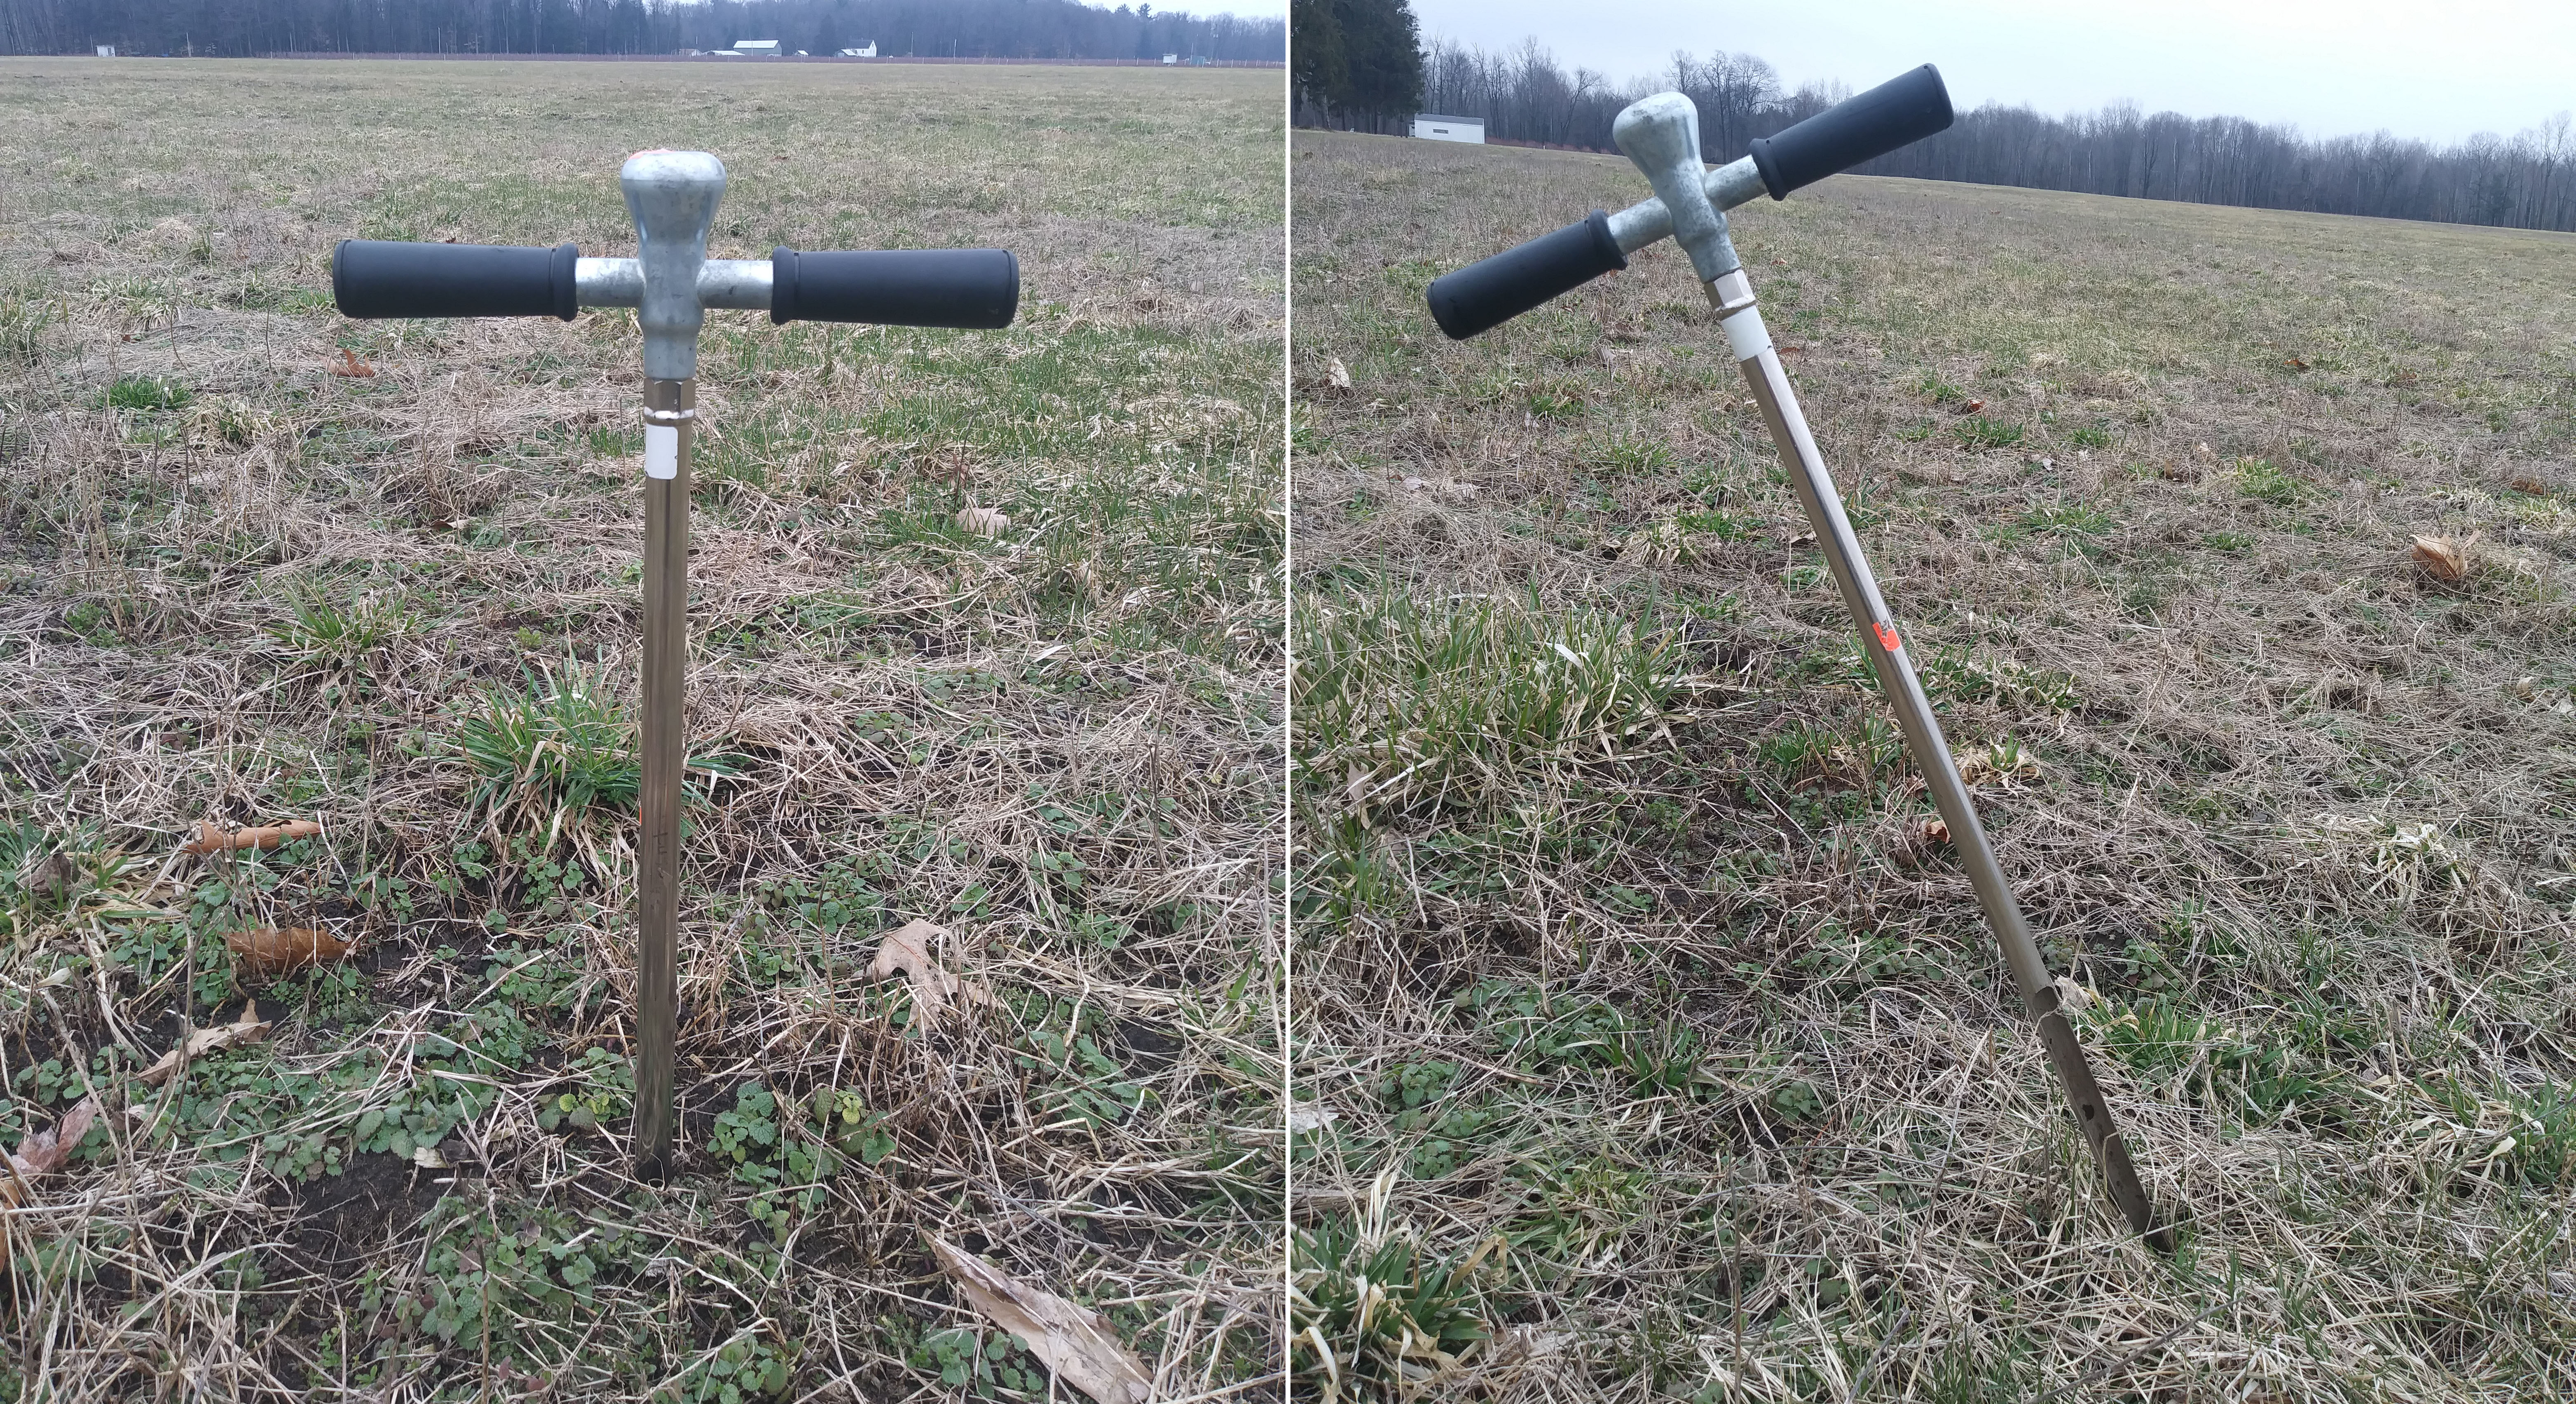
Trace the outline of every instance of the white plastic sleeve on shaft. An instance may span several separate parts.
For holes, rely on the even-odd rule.
[[[645,427],[645,473],[650,479],[669,480],[676,477],[678,466],[679,430],[674,426],[647,423]]]
[[[1722,320],[1721,324],[1727,336],[1732,356],[1740,363],[1752,360],[1773,346],[1758,308],[1748,307]]]

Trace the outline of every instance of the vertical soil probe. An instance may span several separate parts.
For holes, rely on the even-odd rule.
[[[654,150],[626,160],[619,180],[638,235],[638,258],[585,258],[570,242],[551,249],[349,240],[336,247],[332,286],[339,311],[352,318],[553,316],[570,322],[581,308],[635,308],[644,343],[644,545],[638,1006],[635,1142],[639,1170],[654,1177],[669,1169],[672,1146],[677,1000],[676,927],[683,795],[688,529],[698,338],[706,309],[766,309],[774,325],[796,320],[991,329],[1011,323],[1018,299],[1018,265],[1011,252],[997,249],[801,253],[781,247],[765,260],[710,260],[706,240],[727,179],[721,162],[710,154]]]
[[[1658,196],[1612,216],[1596,210],[1584,221],[1436,279],[1427,290],[1431,314],[1449,337],[1463,340],[1627,263],[1627,254],[1669,235],[1682,245],[1713,306],[1848,608],[1860,627],[1863,645],[2015,981],[2038,1025],[2044,1047],[2103,1172],[2109,1196],[2133,1229],[2162,1252],[2172,1250],[2088,1065],[2046,964],[1994,854],[1770,339],[1728,233],[1725,210],[1767,191],[1774,198],[1947,128],[1953,116],[1938,70],[1926,65],[1770,137],[1752,141],[1750,155],[1712,171],[1703,164],[1695,105],[1681,93],[1655,94],[1628,107],[1614,121],[1613,140],[1649,178]]]

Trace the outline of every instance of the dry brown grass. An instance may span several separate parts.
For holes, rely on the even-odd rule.
[[[1429,276],[1645,192],[1617,159],[1303,133],[1294,138],[1297,448],[1292,730],[1298,880],[1296,1221],[1300,1379],[1368,1398],[2450,1400],[2566,1397],[2576,1339],[2576,962],[2576,729],[2574,240],[1853,177],[1739,212],[1736,242],[1954,744],[1995,761],[1980,802],[2051,962],[2097,994],[2081,1023],[2153,1192],[2185,1229],[2169,1262],[2128,1240],[2108,1208],[1955,864],[1923,841],[1919,799],[1723,343],[1670,247],[1495,334],[1449,345],[1420,305]],[[2416,534],[2479,539],[2461,580],[2434,579],[2410,559]]]
[[[1279,1397],[1278,1120],[1280,124],[1276,74],[1042,69],[715,72],[667,65],[10,64],[0,67],[0,146],[12,171],[0,272],[0,811],[29,865],[1,873],[0,1066],[11,1136],[46,1125],[94,1078],[118,1112],[11,1223],[0,1379],[49,1399],[236,1398],[1048,1398],[1048,1384],[934,1270],[930,1234],[1101,1309],[1174,1398]],[[470,728],[530,716],[538,693],[588,678],[591,737],[563,752],[613,771],[626,760],[636,657],[635,332],[622,313],[562,324],[348,324],[328,309],[326,253],[347,235],[631,248],[614,174],[627,151],[650,144],[713,149],[733,175],[714,252],[963,242],[1014,247],[1025,270],[1021,323],[996,335],[791,327],[719,313],[705,335],[688,746],[723,765],[693,817],[683,899],[682,1174],[656,1189],[625,1173],[632,860],[627,816],[547,790],[478,800]],[[862,975],[877,937],[915,916],[955,933],[947,958],[1000,1005],[925,1033],[899,986]],[[226,929],[283,923],[357,939],[353,965],[240,990],[221,957]],[[254,993],[274,1036],[205,1058],[163,1092],[130,1091],[121,1074]],[[164,858],[196,825],[320,818],[325,837],[222,858]],[[1010,514],[1000,539],[952,525],[965,501]]]

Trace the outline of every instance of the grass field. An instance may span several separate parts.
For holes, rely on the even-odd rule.
[[[2576,1396],[2576,601],[2576,239],[1851,177],[1739,212],[1734,235],[1849,508],[2051,963],[2091,993],[2077,1022],[2181,1251],[2160,1259],[2117,1225],[1953,857],[1924,831],[1931,818],[1736,370],[1678,251],[1661,245],[1618,274],[1467,345],[1440,339],[1421,303],[1430,276],[1648,192],[1618,158],[1299,132],[1292,143],[1295,345],[1291,735],[1295,881],[1292,1360],[1302,1391],[1354,1399],[2519,1400]],[[2416,534],[2467,541],[2455,581],[2411,559]]]
[[[12,1212],[0,1398],[1063,1399],[1027,1350],[975,1312],[932,1262],[934,1236],[1102,1312],[1171,1398],[1279,1398],[1282,509],[1280,75],[1075,69],[11,62],[0,73],[0,990],[0,1138],[14,1145],[96,1091],[104,1122]],[[1022,258],[1021,319],[999,334],[770,325],[758,313],[712,313],[703,343],[688,747],[702,759],[682,881],[682,1173],[657,1190],[629,1178],[639,345],[628,313],[557,323],[349,323],[330,308],[327,254],[344,236],[633,249],[616,170],[645,146],[711,149],[731,171],[711,250],[997,244]],[[902,985],[866,975],[879,935],[917,917],[948,928],[942,959],[994,999],[929,1029]],[[272,982],[235,970],[229,934],[314,926],[356,943],[348,959]],[[147,1086],[134,1070],[250,1001],[272,1029]],[[322,836],[219,859],[176,854],[195,827],[305,820]],[[998,538],[958,530],[963,505],[1008,513]]]

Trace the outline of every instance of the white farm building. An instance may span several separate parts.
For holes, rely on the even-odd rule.
[[[1484,119],[1424,113],[1413,118],[1411,133],[1412,137],[1479,144],[1484,144]]]
[[[733,52],[745,56],[764,56],[775,57],[781,55],[781,43],[777,40],[739,40],[733,46]]]

